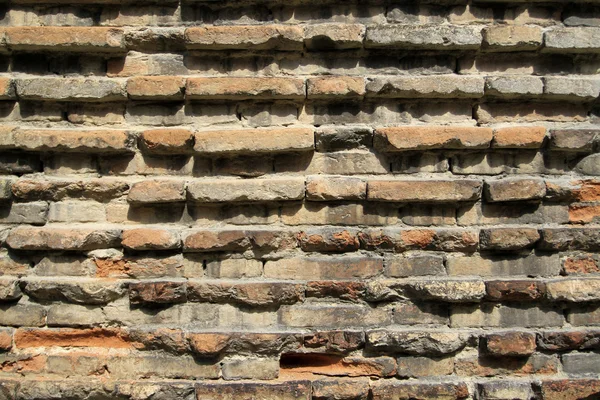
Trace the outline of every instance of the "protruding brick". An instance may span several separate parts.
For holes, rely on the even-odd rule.
[[[125,47],[123,29],[119,28],[105,27],[84,27],[30,26],[24,26],[20,27],[14,27],[4,28],[7,45],[13,50],[28,51],[42,50],[47,51],[106,52],[125,52]]]
[[[133,347],[126,332],[118,329],[103,328],[81,329],[61,328],[59,329],[20,329],[16,330],[14,336],[15,346],[19,348],[52,347],[96,347],[119,348],[128,348]]]
[[[546,136],[546,128],[539,126],[519,126],[517,127],[510,127],[498,128],[494,130],[494,134],[493,147],[500,148],[533,149],[542,147],[542,145]]]
[[[191,131],[184,129],[175,129],[165,128],[163,129],[159,129],[147,130],[142,133],[141,138],[143,149],[150,153],[163,154],[178,154],[192,152],[194,137]]]
[[[0,78],[0,100],[11,100],[16,98],[15,95],[15,87],[12,79],[8,78]]]
[[[185,36],[187,47],[191,49],[219,50],[224,49],[242,49],[264,50],[268,49],[287,51],[294,51],[303,49],[303,30],[301,26],[283,25],[256,25],[252,26],[234,25],[232,26],[217,26],[195,27],[187,28],[185,32]]]
[[[541,382],[541,392],[545,399],[552,400],[564,400],[593,398],[600,394],[600,379],[562,379],[558,380],[546,380]]]
[[[586,152],[590,152],[593,150],[594,144],[600,137],[600,130],[590,129],[556,129],[550,131],[551,135],[550,146],[549,146],[551,150],[563,151]]]
[[[42,77],[38,78],[25,78],[16,80],[16,92],[21,100],[49,101],[92,102],[126,101],[127,97],[124,83],[109,79],[103,78],[67,78]]]
[[[374,277],[380,274],[383,269],[383,259],[379,257],[358,257],[354,256],[334,257],[320,256],[322,257],[300,257],[267,261],[264,270],[264,275],[266,278],[279,279],[300,279],[304,280],[315,279],[365,279]]]
[[[30,250],[67,250],[84,251],[98,249],[116,247],[120,244],[121,231],[117,229],[108,230],[104,229],[82,228],[34,227],[20,226],[11,230],[5,242],[13,249]]]
[[[374,383],[372,387],[372,400],[379,400],[394,399],[433,398],[455,400],[465,399],[469,397],[469,390],[465,383],[414,382],[406,381],[383,380],[379,383]]]
[[[304,198],[305,186],[304,178],[289,178],[285,179],[263,179],[241,180],[201,180],[189,182],[187,190],[188,199],[196,202],[205,203],[234,202],[264,202],[275,201],[298,200]]]
[[[546,50],[556,52],[564,52],[583,53],[596,52],[600,51],[600,45],[598,41],[600,37],[600,28],[596,27],[567,27],[563,28],[555,28],[544,33],[544,46]]]
[[[491,26],[483,30],[483,43],[486,50],[501,51],[529,51],[534,50],[540,47],[542,43],[542,29],[537,26],[509,25],[499,25],[497,26]]]
[[[387,352],[417,355],[431,355],[433,356],[453,353],[465,347],[469,339],[469,335],[464,333],[452,332],[412,330],[405,331],[379,330],[367,331],[367,341],[366,348],[371,351],[380,352]]]
[[[169,304],[186,302],[187,300],[186,284],[182,282],[142,282],[138,283],[131,283],[129,286],[129,295],[130,303],[138,305],[152,305]]]
[[[223,78],[217,77],[202,77],[200,78],[188,78],[186,86],[186,97],[190,99],[208,99],[212,100],[227,99],[289,99],[293,100],[304,99],[306,95],[305,90],[305,79],[278,77],[227,77]]]
[[[445,75],[435,75],[431,76],[378,78],[370,79],[366,86],[367,96],[372,97],[411,98],[479,98],[483,96],[484,92],[484,78],[475,76]]]
[[[194,150],[199,153],[220,154],[236,154],[276,153],[302,151],[314,151],[314,137],[313,130],[309,128],[273,128],[269,129],[228,130],[196,132],[195,136],[195,143]]]
[[[559,301],[577,302],[596,301],[600,300],[600,279],[587,278],[575,279],[563,279],[550,281],[546,283],[547,291],[547,295],[550,300]]]
[[[244,231],[239,230],[227,231],[191,231],[184,238],[184,251],[198,252],[213,251],[242,251],[249,247],[250,245],[249,239]]]
[[[540,235],[537,229],[531,228],[492,228],[490,229],[485,229],[480,232],[480,245],[482,249],[489,250],[498,250],[502,251],[519,250],[524,248],[533,247],[540,238]]]
[[[372,48],[388,47],[392,48],[421,49],[444,49],[448,50],[471,49],[476,49],[480,47],[482,41],[481,28],[476,26],[428,25],[423,25],[396,24],[370,27],[366,31],[365,47]]]
[[[327,229],[314,230],[298,233],[298,239],[302,250],[309,252],[313,251],[318,252],[347,252],[359,250],[359,242],[355,232],[340,229],[330,228],[326,228]]]
[[[183,92],[184,84],[184,78],[173,76],[138,76],[129,79],[127,82],[127,92],[131,99],[148,100],[182,100],[184,96]]]
[[[284,282],[272,282],[264,283],[260,282],[244,283],[195,282],[190,282],[188,285],[188,300],[193,301],[217,303],[228,303],[239,304],[249,306],[267,306],[287,304],[292,304],[304,300],[304,285]]]
[[[359,200],[366,198],[367,184],[364,180],[359,178],[345,177],[321,177],[315,176],[308,178],[306,185],[306,195],[308,200],[315,201],[344,200]]]
[[[489,147],[493,136],[492,128],[474,127],[430,126],[408,126],[404,127],[380,128],[375,130],[374,147],[383,152],[394,152],[415,150],[438,149],[477,149]]]
[[[484,189],[487,201],[492,202],[520,201],[525,200],[538,200],[543,198],[546,193],[546,186],[543,180],[538,178],[504,178],[506,179],[486,181]]]
[[[171,230],[147,228],[139,228],[135,229],[128,229],[122,232],[122,246],[129,249],[136,250],[158,250],[175,249],[181,247],[181,241],[178,233]]]
[[[304,41],[308,49],[316,51],[333,50],[341,50],[357,48],[361,48],[365,33],[365,26],[361,24],[309,24],[304,27]]]
[[[185,182],[174,180],[149,180],[135,183],[132,185],[127,198],[128,202],[135,204],[158,203],[165,203],[185,201]]]
[[[7,147],[15,147],[26,150],[35,151],[73,152],[84,153],[115,153],[130,152],[134,150],[134,138],[127,131],[117,130],[51,130],[17,129],[12,134],[10,142]]]
[[[493,301],[512,301],[519,302],[540,300],[545,297],[546,291],[546,286],[543,282],[532,280],[495,280],[485,282],[487,294],[486,298]]]
[[[477,180],[450,180],[446,181],[436,180],[418,181],[420,180],[394,180],[387,181],[369,180],[368,186],[367,196],[369,200],[374,201],[401,202],[425,202],[438,203],[466,201],[475,201],[480,197],[482,182]]]
[[[327,77],[323,77],[309,78],[307,81],[307,95],[309,99],[347,98],[359,98],[365,95],[365,79],[360,77],[336,76],[329,76]]]
[[[529,356],[536,350],[536,337],[534,333],[524,332],[514,332],[506,332],[488,335],[484,337],[485,348],[488,353],[498,357],[507,356],[511,357],[516,356]]]
[[[580,228],[575,227],[571,228],[545,228],[541,230],[541,239],[538,243],[538,247],[542,249],[555,251],[560,250],[566,250],[570,249],[575,250],[600,250],[600,231],[596,228]]]

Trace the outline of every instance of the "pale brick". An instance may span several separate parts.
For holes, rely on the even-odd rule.
[[[406,48],[411,49],[445,49],[449,50],[468,49],[476,49],[480,47],[482,39],[481,28],[477,27],[444,25],[425,25],[421,26],[399,25],[389,25],[385,26],[369,27],[366,32],[365,47],[375,48],[380,47]]]
[[[301,50],[303,46],[303,29],[299,26],[272,25],[238,26],[212,26],[187,28],[185,32],[185,36],[187,47],[191,49],[207,49],[211,50],[230,49],[248,49],[261,50],[268,49],[288,51]]]
[[[367,183],[363,180],[359,178],[330,176],[332,177],[321,177],[316,176],[312,177],[308,177],[306,185],[306,196],[308,200],[315,201],[346,200],[358,200],[366,198],[367,187]]]
[[[134,139],[127,131],[117,130],[49,130],[17,129],[12,134],[12,140],[13,146],[26,150],[35,151],[50,151],[67,152],[90,153],[110,153],[129,152],[133,151],[134,143]]]
[[[483,32],[483,43],[486,50],[505,51],[529,51],[534,50],[540,47],[542,43],[542,28],[534,26],[507,25],[509,26],[494,26],[486,28]]]
[[[134,204],[157,203],[165,203],[185,201],[185,182],[173,180],[157,180],[152,180],[137,182],[132,185],[127,198],[128,202]]]
[[[42,227],[38,228],[23,226],[12,229],[6,241],[9,246],[14,249],[31,250],[73,250],[80,251],[114,247],[118,245],[120,241],[121,231],[117,229],[112,230],[87,228]]]
[[[430,202],[437,203],[467,201],[475,201],[480,197],[482,182],[475,180],[446,180],[448,181],[436,180],[423,181],[415,180],[392,180],[386,181],[370,180],[368,183],[368,199],[372,201],[405,202]]]
[[[306,95],[305,90],[305,79],[293,78],[265,77],[228,77],[224,78],[216,77],[208,77],[206,78],[188,78],[186,85],[186,97],[190,99],[209,99],[213,100],[224,99],[289,99],[293,100],[304,99]]]
[[[130,98],[138,100],[182,100],[184,96],[183,92],[184,84],[184,78],[173,76],[139,76],[131,78],[127,81],[127,92]]]
[[[367,97],[414,98],[479,98],[483,96],[485,80],[481,77],[473,76],[447,75],[437,75],[435,76],[379,78],[370,79],[366,86]]]
[[[544,77],[544,93],[549,97],[568,100],[592,100],[597,98],[600,94],[600,79],[577,77],[568,77],[563,76],[559,77]]]
[[[268,129],[227,130],[215,131],[204,131],[195,133],[195,143],[194,150],[199,153],[219,154],[236,153],[268,153],[304,151],[314,151],[314,137],[313,130],[309,128],[273,128]]]
[[[320,51],[327,50],[336,50],[361,48],[365,33],[365,26],[358,24],[310,24],[304,27],[304,42],[308,49]]]
[[[598,40],[600,37],[600,28],[594,27],[568,27],[564,28],[555,28],[544,33],[544,46],[548,51],[559,52],[564,52],[587,53],[600,51],[600,45]]]
[[[304,179],[292,178],[284,179],[267,179],[237,180],[203,180],[191,181],[187,186],[188,199],[196,202],[205,203],[234,202],[264,202],[275,201],[298,200],[304,198],[305,190],[305,183]]]
[[[102,78],[67,78],[41,77],[39,78],[25,78],[16,80],[16,92],[20,99],[26,100],[49,101],[64,101],[97,102],[125,101],[127,97],[124,83],[110,79]]]
[[[486,96],[490,96],[506,98],[535,97],[541,96],[544,92],[544,81],[541,77],[527,76],[492,76],[486,77],[485,90]]]
[[[25,26],[21,27],[14,27],[4,28],[5,35],[7,44],[14,50],[31,51],[39,50],[50,51],[104,52],[125,52],[125,46],[122,28],[88,27],[77,27],[33,26],[30,27]]]
[[[411,126],[406,127],[380,128],[375,130],[374,145],[377,150],[384,152],[394,152],[414,150],[435,149],[456,149],[471,148],[476,149],[489,147],[493,136],[493,132],[491,128],[473,127],[429,126]]]

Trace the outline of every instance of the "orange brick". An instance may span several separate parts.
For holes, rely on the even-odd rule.
[[[188,49],[206,49],[210,50],[229,49],[251,49],[255,50],[274,49],[286,51],[301,50],[303,47],[303,30],[301,26],[278,25],[257,25],[253,26],[217,26],[195,27],[187,28],[185,32],[185,37]]]
[[[15,346],[19,348],[42,347],[95,347],[126,348],[133,347],[128,338],[127,333],[117,329],[102,328],[80,329],[61,328],[59,329],[17,329],[14,334]]]
[[[307,82],[307,88],[308,98],[313,98],[317,99],[324,98],[343,98],[362,97],[365,93],[365,83],[364,78],[356,77],[332,76],[334,77],[328,77],[310,78]]]
[[[383,152],[395,152],[413,150],[436,149],[457,149],[470,148],[477,149],[489,147],[493,136],[491,128],[477,127],[430,126],[408,126],[402,127],[379,128],[375,131],[374,144],[377,149]]]
[[[107,52],[124,51],[125,49],[123,30],[119,28],[91,27],[13,27],[5,28],[6,40],[8,46],[13,50],[82,51]]]
[[[261,129],[227,130],[199,132],[195,133],[195,144],[194,151],[201,153],[245,153],[252,154],[259,153],[305,151],[312,151],[314,148],[314,133],[312,128],[276,128],[272,129]]]
[[[189,78],[187,81],[186,92],[186,96],[191,99],[303,99],[305,96],[305,84],[303,79],[291,78],[251,77],[250,78],[236,77],[215,78],[211,77],[207,78]]]
[[[127,92],[132,99],[147,99],[156,100],[160,99],[177,100],[183,99],[184,78],[173,76],[138,76],[129,79],[127,83]]]
[[[499,128],[494,130],[494,136],[493,147],[502,148],[540,148],[542,145],[546,136],[546,128],[539,126],[523,126],[519,127],[511,127]]]
[[[184,129],[176,129],[167,128],[163,129],[157,129],[144,131],[141,136],[143,148],[147,151],[153,153],[184,153],[192,150],[193,144],[193,134],[191,131]]]

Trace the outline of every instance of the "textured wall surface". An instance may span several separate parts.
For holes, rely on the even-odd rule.
[[[17,0],[0,5],[0,399],[184,399],[339,400],[362,399],[600,399],[600,148],[600,3],[537,2],[481,0],[472,2],[286,1]]]

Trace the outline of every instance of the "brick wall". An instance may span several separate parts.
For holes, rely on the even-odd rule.
[[[600,124],[600,2],[476,0],[472,2],[280,1],[16,0],[0,5],[0,352],[0,399],[191,399],[334,400],[367,399],[591,399],[600,397]]]

